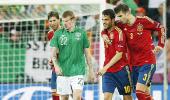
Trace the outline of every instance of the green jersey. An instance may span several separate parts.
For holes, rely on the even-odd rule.
[[[59,30],[55,32],[53,39],[51,41],[50,46],[55,47],[59,49],[58,62],[58,64],[62,70],[63,75],[66,76],[84,75],[85,73],[85,66],[86,66],[84,53],[84,49],[89,47],[89,43],[86,32],[83,30],[77,27],[76,26],[72,32],[70,32],[65,29],[64,28]]]
[[[138,7],[138,5],[133,1],[135,0],[123,0],[123,2],[129,6],[130,9],[131,7],[131,11],[133,15],[136,15],[136,10]]]

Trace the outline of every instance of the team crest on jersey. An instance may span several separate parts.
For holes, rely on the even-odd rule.
[[[139,23],[137,26],[137,30],[138,32],[142,32],[143,30],[143,25]]]
[[[138,33],[136,34],[141,35],[143,30],[143,25],[139,23],[137,26],[137,29]]]
[[[76,40],[80,40],[81,36],[81,33],[77,32],[76,34],[75,32],[75,38]]]
[[[61,35],[59,39],[60,41],[60,45],[67,45],[68,39],[69,38],[65,35]]]

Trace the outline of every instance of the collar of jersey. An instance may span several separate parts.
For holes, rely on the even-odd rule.
[[[76,31],[77,30],[77,26],[76,25],[72,31],[69,31],[64,28],[64,30],[65,30],[70,33],[72,33]]]

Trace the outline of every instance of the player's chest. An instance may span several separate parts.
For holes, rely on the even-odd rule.
[[[76,32],[74,33],[67,33],[60,35],[59,39],[58,40],[58,44],[63,46],[66,45],[78,44],[79,43],[82,41],[82,33],[80,32]]]
[[[144,32],[144,26],[141,24],[140,23],[130,26],[128,26],[126,25],[123,30],[124,30],[125,33],[128,40],[136,40],[144,37],[145,33]]]
[[[108,35],[107,33],[108,39],[109,37],[110,44],[109,44],[105,42],[105,48],[109,48],[107,49],[112,48],[113,48],[115,43],[116,37],[117,36],[113,33],[109,33]]]

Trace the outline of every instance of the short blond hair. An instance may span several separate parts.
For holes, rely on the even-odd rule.
[[[73,12],[73,11],[68,10],[64,12],[62,16],[64,18],[68,17],[75,18],[75,16]]]

